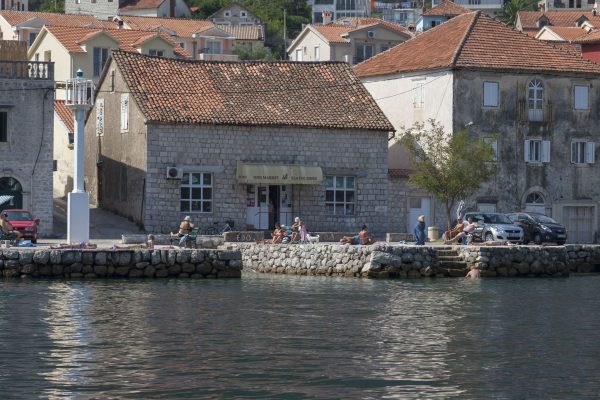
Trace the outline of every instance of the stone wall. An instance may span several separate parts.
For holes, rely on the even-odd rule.
[[[567,264],[569,265],[569,269],[573,272],[588,273],[593,272],[600,273],[600,245],[567,245],[565,248]]]
[[[96,278],[165,278],[169,277],[202,279],[203,278],[240,278],[242,267],[241,252],[233,250],[82,250],[35,250],[31,249],[15,250],[0,250],[0,275],[5,278],[23,277],[79,278],[89,279]]]

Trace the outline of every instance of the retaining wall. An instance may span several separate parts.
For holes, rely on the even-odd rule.
[[[0,273],[3,278],[28,277],[82,278],[164,278],[168,277],[187,278],[240,278],[242,266],[241,253],[235,250],[123,250],[50,250],[17,249],[0,251]]]

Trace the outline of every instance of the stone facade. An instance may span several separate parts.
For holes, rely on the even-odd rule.
[[[65,0],[65,13],[70,14],[93,15],[100,20],[104,20],[109,19],[118,15],[129,15],[151,17],[189,17],[191,13],[189,8],[183,0],[165,0],[159,5],[153,8],[142,8],[137,6],[137,2],[133,3],[133,6],[129,6],[119,9],[120,1],[110,0]]]
[[[13,73],[4,74],[0,81],[0,112],[6,113],[6,141],[0,142],[0,179],[5,183],[11,178],[19,182],[12,187],[19,190],[7,192],[3,190],[0,194],[14,196],[14,199],[1,205],[1,209],[12,208],[22,208],[31,210],[35,217],[40,219],[39,233],[44,236],[52,232],[53,222],[53,157],[53,95],[54,85],[53,74],[49,71],[38,78],[17,72],[27,71],[29,66],[52,67],[53,63],[28,63],[24,61],[6,62],[0,60],[0,67]]]
[[[80,279],[109,278],[165,278],[170,277],[199,279],[208,278],[240,278],[242,267],[240,251],[220,250],[48,250],[1,250],[0,255],[0,275],[5,278],[61,278]]]

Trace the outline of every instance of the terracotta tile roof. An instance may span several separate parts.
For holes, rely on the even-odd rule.
[[[70,109],[66,107],[64,100],[54,100],[54,108],[55,112],[59,117],[70,133],[74,133],[74,118],[72,113]]]
[[[207,62],[158,58],[120,51],[112,51],[112,58],[120,70],[131,93],[147,121],[160,123],[259,126],[286,126],[347,129],[361,129],[379,131],[394,131],[393,127],[365,88],[347,64],[335,62],[311,63],[277,62]]]
[[[37,18],[47,21],[47,25],[76,26],[87,26],[98,21],[94,16],[86,15],[77,15],[41,12],[15,11],[1,10],[0,14],[12,27],[32,19]]]
[[[586,32],[581,36],[571,41],[572,43],[581,44],[586,44],[599,43],[600,41],[600,29],[595,29],[595,30],[588,32]]]
[[[377,18],[366,17],[360,18],[353,18],[347,17],[345,18],[341,18],[335,21],[336,24],[346,23],[348,22],[358,28],[361,26],[368,25],[380,24],[385,26],[390,29],[403,33],[407,34],[412,36],[412,33],[405,27],[401,25],[396,24]]]
[[[166,0],[119,0],[119,9],[125,10],[148,9],[155,9],[161,6],[161,4]]]
[[[119,16],[128,28],[139,30],[157,30],[162,27],[164,27],[175,32],[177,37],[186,38],[192,38],[193,33],[198,33],[215,27],[214,23],[208,20],[194,19],[168,18],[142,17],[130,16],[126,16]]]
[[[238,40],[264,40],[263,28],[262,25],[237,25],[219,24],[215,26],[224,31],[229,33],[233,36]]]
[[[537,30],[541,29],[537,25],[539,18],[544,16],[549,20],[549,25],[556,26],[575,26],[577,20],[584,16],[596,27],[600,28],[600,14],[595,16],[592,14],[591,10],[585,11],[582,10],[558,11],[550,11],[545,12],[537,11],[519,11],[517,15],[523,29],[524,30]]]
[[[571,27],[549,26],[545,28],[555,33],[559,36],[564,40],[569,42],[588,33],[583,28],[577,27]]]
[[[414,171],[415,170],[407,169],[389,169],[387,174],[391,177],[399,177],[406,178],[410,176]]]
[[[450,17],[472,12],[472,10],[466,8],[454,3],[453,1],[447,0],[443,0],[440,4],[430,9],[425,10],[421,15],[430,16],[445,16]]]
[[[404,72],[453,68],[454,69],[465,69],[509,71],[554,72],[600,73],[600,65],[563,51],[551,45],[539,41],[513,29],[477,10],[477,12],[460,15],[422,34],[355,66],[354,71],[361,77],[392,74]]]
[[[185,58],[190,58],[190,55],[167,35],[163,33],[159,33],[152,31],[146,31],[119,29],[105,29],[95,28],[75,27],[49,26],[44,28],[53,35],[69,52],[84,53],[85,51],[82,46],[86,41],[95,36],[104,32],[115,39],[119,44],[120,50],[133,51],[137,51],[140,45],[144,42],[159,34],[172,45],[175,53],[179,56]]]
[[[315,24],[311,26],[321,34],[328,42],[333,43],[350,43],[349,39],[341,36],[346,34],[352,30],[356,28],[354,27],[332,24],[323,25]]]

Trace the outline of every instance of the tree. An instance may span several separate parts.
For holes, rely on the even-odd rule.
[[[468,131],[464,129],[450,135],[446,134],[442,126],[434,120],[428,120],[429,130],[424,123],[417,123],[411,128],[404,131],[400,140],[409,151],[414,167],[414,172],[409,179],[410,183],[425,190],[434,195],[445,204],[447,216],[448,228],[451,229],[451,213],[454,206],[460,199],[468,197],[483,183],[496,173],[496,166],[494,162],[495,152],[491,144],[483,140],[473,140]]]
[[[29,2],[30,9],[35,10],[42,12],[64,13],[64,0],[43,0],[39,1]]]
[[[249,60],[270,61],[275,60],[269,49],[263,46],[257,46],[251,47],[245,44],[235,44],[232,51],[234,55],[235,54],[239,56],[240,60]]]
[[[520,11],[537,11],[537,0],[510,0],[505,3],[503,13],[503,21],[507,24],[511,26],[515,26],[517,18],[517,13]]]

